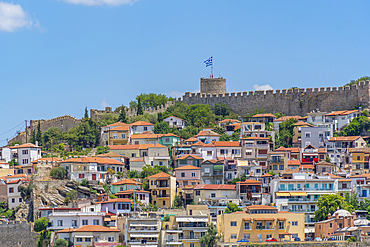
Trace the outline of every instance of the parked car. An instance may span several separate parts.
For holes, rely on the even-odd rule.
[[[275,238],[269,238],[265,240],[267,241],[265,242],[274,242],[278,240]]]
[[[295,236],[294,241],[300,241],[302,240],[298,237],[296,237]]]
[[[307,241],[312,241],[312,238],[308,237],[304,240]]]
[[[319,237],[317,237],[313,240],[316,241],[324,241]]]

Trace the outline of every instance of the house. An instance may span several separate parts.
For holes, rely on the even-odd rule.
[[[240,200],[245,203],[252,203],[256,204],[261,202],[262,200],[262,183],[263,182],[250,179],[248,179],[244,181],[240,181],[236,183],[237,195]]]
[[[60,210],[53,211],[48,215],[49,223],[47,230],[56,231],[61,230],[67,228],[77,229],[83,226],[91,225],[95,225],[102,226],[104,223],[103,219],[105,215],[105,212],[83,212],[75,210],[73,209],[60,211]]]
[[[197,137],[197,141],[200,141],[207,144],[213,141],[219,141],[219,139],[221,135],[209,129],[204,129],[198,133]]]
[[[61,166],[65,167],[67,174],[68,179],[73,180],[80,182],[84,179],[96,181],[104,183],[111,179],[116,179],[115,177],[106,172],[110,169],[116,172],[121,172],[126,173],[125,164],[113,159],[100,158],[96,157],[84,157],[82,158],[74,158],[68,159],[64,161],[60,161]]]
[[[313,125],[307,123],[302,121],[298,121],[300,122],[295,123],[293,129],[293,135],[292,146],[295,147],[301,147],[301,128],[304,127],[313,127]]]
[[[282,117],[275,119],[273,123],[273,129],[277,134],[279,131],[279,124],[280,124],[292,118],[298,121],[308,122],[307,121],[307,117],[295,116],[282,116]]]
[[[184,143],[187,145],[191,145],[197,142],[198,141],[196,136],[194,136],[190,138],[185,140]]]
[[[159,144],[142,144],[138,146],[140,150],[140,155],[144,160],[145,164],[149,165],[154,166],[156,165],[169,167],[170,156],[169,155],[168,149],[166,146]]]
[[[131,128],[132,134],[140,134],[147,131],[153,132],[154,124],[143,121],[137,121],[135,122],[130,124]]]
[[[136,171],[141,172],[143,167],[146,165],[144,159],[140,158],[131,158],[130,163],[130,171]]]
[[[314,164],[315,170],[315,174],[333,173],[336,172],[336,168],[335,165],[332,164],[324,161],[319,161],[319,162]]]
[[[298,132],[301,136],[301,146],[299,147],[303,148],[309,145],[311,145],[318,148],[324,148],[333,135],[333,130],[328,127],[306,127],[300,126],[302,127],[298,127]]]
[[[242,148],[239,141],[217,141],[209,144],[213,144],[216,148],[216,158],[228,158],[237,159],[242,157],[241,153],[242,149]]]
[[[116,246],[123,243],[119,243],[119,234],[120,230],[117,230],[102,226],[98,225],[86,225],[76,229],[72,228],[66,228],[57,232],[56,231],[57,238],[61,238],[66,240],[70,240],[75,246],[86,247],[93,246],[111,246],[109,245]]]
[[[351,171],[351,175],[358,175],[364,173],[369,173],[369,162],[370,152],[370,148],[366,147],[362,147],[364,148],[350,148],[349,151],[350,155]]]
[[[218,121],[218,126],[222,128],[224,128],[228,125],[237,123],[241,123],[242,122],[236,119],[223,119],[225,120]]]
[[[270,148],[270,140],[269,138],[257,137],[246,137],[248,138],[243,138],[241,139],[242,151],[242,159],[248,160],[252,161],[253,160],[257,163],[262,166],[267,166],[267,157],[268,151],[273,150],[271,149]]]
[[[301,163],[300,160],[288,160],[288,169],[293,170],[295,169],[299,169],[301,167]]]
[[[140,145],[109,145],[110,150],[116,153],[126,157],[130,158],[130,161],[133,157],[134,159],[140,157]]]
[[[209,143],[200,145],[198,150],[200,151],[201,155],[201,157],[205,160],[216,160],[217,158],[216,147],[213,142]],[[191,146],[193,150],[194,145],[198,144],[197,143]],[[197,151],[196,154],[198,153]]]
[[[367,147],[366,141],[360,136],[343,136],[339,137],[332,137],[327,144],[326,148],[332,164],[333,163],[335,164],[339,167],[344,167],[344,165],[350,163],[349,161],[349,157],[346,155],[347,149]]]
[[[225,134],[230,135],[228,136],[232,136],[236,131],[241,129],[241,123],[233,123],[235,124],[230,124],[225,126]]]
[[[173,206],[173,202],[175,198],[176,192],[176,178],[166,173],[162,172],[157,174],[150,176],[147,178],[149,183],[149,189],[151,192],[151,196],[152,202],[150,203],[158,205],[161,208],[170,208]]]
[[[351,123],[352,119],[356,117],[360,116],[360,112],[357,110],[345,110],[343,111],[336,111],[329,113],[325,115],[325,122],[328,123],[332,123],[334,127],[334,131],[338,131],[341,130]]]
[[[110,191],[114,194],[119,192],[122,191],[130,190],[135,189],[139,190],[142,189],[142,183],[134,181],[134,180],[127,179],[123,179],[123,180],[113,183],[110,186]]]
[[[230,244],[233,243],[237,244],[238,241],[260,242],[264,242],[269,238],[274,238],[280,241],[292,241],[297,237],[303,240],[305,236],[304,229],[304,214],[298,213],[279,212],[275,207],[262,205],[253,205],[246,208],[246,211],[239,211],[229,214],[222,214],[217,216],[217,228],[219,233],[222,237],[219,244],[226,243]]]
[[[169,133],[161,135],[159,139],[159,143],[169,148],[179,145],[181,143],[181,139],[180,137],[176,135],[171,133]]]
[[[277,119],[278,118],[274,115],[270,113],[263,113],[261,114],[257,114],[251,117],[250,116],[250,121],[253,122],[262,122],[266,124],[267,123],[273,123],[275,119]]]
[[[200,172],[201,168],[200,167],[196,167],[191,165],[186,165],[188,166],[182,166],[174,169],[175,171],[175,175],[177,183],[178,181],[179,187],[180,188],[182,188],[187,185],[196,185],[201,183],[201,177]]]
[[[33,161],[41,158],[41,147],[37,145],[30,143],[20,145],[16,144],[15,146],[10,147],[11,151],[14,152],[12,158],[15,158],[19,164],[20,165],[27,165],[31,163]]]
[[[118,122],[105,126],[101,127],[101,144],[105,146],[109,145],[108,136],[108,134],[109,130],[118,127],[122,127],[131,126],[128,124],[120,122]]]
[[[175,167],[179,167],[191,165],[193,166],[200,167],[200,165],[203,160],[203,158],[195,155],[186,154],[186,155],[181,156],[175,160]]]
[[[205,235],[207,231],[208,227],[212,222],[212,220],[208,209],[202,210],[194,210],[199,207],[205,208],[200,205],[187,205],[190,206],[195,206],[193,207],[187,207],[186,214],[184,215],[178,215],[170,216],[168,221],[162,223],[164,227],[162,229],[162,241],[161,246],[169,246],[199,247],[203,246],[199,241],[201,237]]]
[[[144,246],[142,247],[160,246],[160,238],[161,222],[159,217],[154,213],[150,213],[146,214],[141,214],[138,216],[131,217],[127,217],[123,225],[126,225],[126,228],[123,228],[123,232],[126,240],[126,245],[133,247]]]
[[[269,160],[268,167],[268,172],[273,172],[276,174],[282,174],[288,167],[288,153],[279,151],[269,151],[268,154],[268,162]]]
[[[237,194],[236,187],[235,185],[221,184],[198,184],[194,189],[194,203],[197,204],[202,204],[203,202],[207,202],[213,205],[219,204],[222,200],[228,203],[231,199],[232,200],[238,199]]]
[[[6,181],[7,193],[7,200],[8,208],[13,209],[11,208],[15,208],[23,202],[23,200],[21,194],[20,186],[25,182],[30,181],[30,180],[27,176],[26,178],[22,178],[15,180],[8,180]]]
[[[132,199],[134,196],[135,193],[136,200],[140,202],[145,204],[149,204],[149,196],[150,192],[139,189],[130,189],[128,190],[120,191],[114,194],[116,196],[119,198],[123,198]]]
[[[126,164],[127,161],[126,161],[128,158],[112,151],[110,151],[107,153],[96,155],[96,157],[101,158],[113,159]]]
[[[5,161],[7,163],[13,159],[13,155],[11,150],[10,147],[11,146],[5,146],[1,148],[0,149],[0,159]]]
[[[140,134],[133,134],[131,137],[131,143],[132,145],[149,144],[155,144],[159,143],[159,139],[161,135],[162,134],[155,134],[151,132],[147,131],[144,132]]]
[[[33,169],[34,165],[35,164],[31,163],[27,165],[14,166],[14,174],[26,174],[32,176],[33,174]]]
[[[279,151],[287,152],[288,154],[288,159],[291,160],[301,160],[301,149],[299,148],[286,148],[282,146],[277,149],[274,151],[278,151],[281,152]]]
[[[131,134],[131,130],[129,125],[124,125],[120,126],[108,129],[107,132],[108,142],[107,140],[108,145],[125,145],[129,144]]]
[[[116,215],[125,214],[127,214],[131,212],[131,206],[132,202],[130,199],[124,198],[117,198],[115,199],[109,199],[108,201],[104,201],[98,202],[102,204],[101,205],[102,211],[109,212],[110,212]]]
[[[170,116],[170,117],[165,118],[163,121],[168,123],[170,128],[183,129],[186,127],[186,121],[180,118],[174,116]]]
[[[206,160],[201,163],[201,175],[202,183],[207,184],[223,184],[224,182],[224,163],[221,161],[212,159],[210,160]]]
[[[232,180],[238,177],[237,169],[237,165],[238,165],[237,159],[227,158],[221,158],[221,157],[217,159],[224,162],[224,177],[225,183],[230,182],[232,182]]]
[[[270,144],[270,149],[272,150],[274,149],[275,137],[275,131],[267,130],[264,122],[243,122],[241,125],[241,137],[243,138],[254,137],[269,138],[271,143]]]

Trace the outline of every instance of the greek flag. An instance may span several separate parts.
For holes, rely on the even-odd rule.
[[[204,61],[204,62],[206,66],[206,67],[211,66],[212,66],[212,61],[213,57],[211,56],[210,58]]]

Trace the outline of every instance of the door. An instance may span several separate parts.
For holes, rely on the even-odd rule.
[[[92,180],[96,180],[96,174],[92,174]]]

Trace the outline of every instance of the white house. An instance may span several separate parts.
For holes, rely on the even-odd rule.
[[[127,214],[131,212],[131,201],[130,199],[122,198],[119,198],[115,199],[111,199],[107,201],[103,201],[99,203],[101,203],[101,210],[118,215],[119,214]]]
[[[350,123],[351,123],[352,119],[359,116],[360,115],[358,110],[348,110],[350,111],[345,110],[343,111],[335,111],[325,115],[325,121],[326,123],[330,123],[334,125],[334,131],[338,131],[345,127]]]
[[[185,120],[182,119],[174,116],[170,116],[170,117],[165,118],[163,121],[168,123],[170,127],[171,128],[184,129],[186,127],[186,123]]]
[[[197,141],[200,141],[205,143],[209,143],[213,141],[219,141],[219,139],[221,135],[209,129],[205,129],[201,131],[200,131],[197,136]]]
[[[201,156],[203,159],[204,160],[217,160],[216,149],[216,145],[215,147],[214,143],[207,143],[209,144],[204,144],[201,148]]]
[[[33,161],[41,158],[41,147],[37,145],[30,143],[25,143],[27,144],[17,145],[9,148],[16,151],[16,155],[15,153],[14,156],[19,164],[20,165],[25,165],[29,164]]]
[[[30,181],[30,176],[25,175],[25,177],[24,177],[17,175],[15,175],[19,177],[15,178],[14,177],[16,176],[9,176],[5,178],[12,177],[14,178],[6,179],[7,190],[8,206],[10,208],[15,208],[24,201],[22,199],[20,187],[22,184],[23,183],[27,181]]]
[[[104,221],[105,212],[54,212],[50,214],[49,215],[49,220],[50,224],[47,228],[47,230],[58,231],[56,230],[61,230],[67,228],[78,228],[87,225],[98,225],[102,226],[104,223],[103,219]]]
[[[0,149],[1,154],[0,152],[0,154],[1,160],[5,160],[5,162],[7,162],[11,161],[12,157],[12,155],[10,147],[4,147]]]
[[[144,132],[148,131],[152,132],[154,127],[154,124],[143,121],[137,121],[135,122],[130,124],[131,128],[132,134],[140,134]]]

